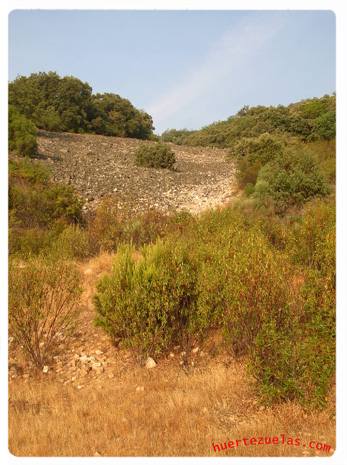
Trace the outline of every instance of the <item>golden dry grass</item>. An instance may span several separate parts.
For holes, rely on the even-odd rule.
[[[284,435],[301,438],[305,442],[313,440],[328,444],[334,448],[335,434],[332,405],[322,412],[307,413],[295,403],[289,403],[265,409],[258,404],[247,375],[242,365],[233,361],[229,367],[221,361],[213,360],[204,369],[193,369],[188,373],[175,366],[158,367],[150,371],[136,366],[115,378],[77,390],[73,387],[42,379],[29,382],[22,381],[11,383],[10,400],[9,448],[14,455],[49,456],[55,455],[82,456],[202,456],[226,454],[240,456],[274,456],[315,455],[315,450],[287,445],[240,447],[219,453],[212,451],[212,442],[223,442],[239,438]],[[322,456],[327,455],[317,450],[316,454]]]
[[[223,455],[238,456],[294,456],[311,455],[328,456],[323,452],[288,445],[244,446],[215,453],[211,443],[222,443],[237,439],[264,436],[281,436],[300,438],[305,444],[312,440],[331,445],[331,453],[335,447],[334,392],[327,407],[323,412],[305,412],[297,403],[288,403],[268,408],[262,407],[258,402],[254,383],[247,372],[243,362],[234,360],[223,352],[218,334],[214,335],[202,345],[206,356],[194,355],[195,366],[183,369],[179,364],[179,356],[176,351],[175,357],[161,360],[156,368],[149,370],[141,367],[124,351],[114,349],[100,328],[94,328],[92,323],[94,312],[91,300],[94,292],[96,279],[111,266],[112,256],[105,254],[81,265],[81,270],[84,276],[84,291],[81,302],[83,313],[80,329],[86,342],[79,342],[88,354],[101,344],[108,361],[107,370],[100,376],[84,381],[82,389],[78,389],[78,384],[60,382],[58,373],[27,378],[19,377],[10,380],[9,391],[9,449],[14,454],[20,456],[215,456]]]

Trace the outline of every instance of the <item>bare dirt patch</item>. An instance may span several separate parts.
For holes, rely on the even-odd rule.
[[[177,162],[174,170],[146,168],[135,166],[134,153],[140,144],[152,144],[152,142],[133,139],[82,134],[40,132],[38,138],[40,158],[52,168],[53,179],[73,186],[87,202],[87,208],[93,208],[101,198],[112,194],[120,205],[138,211],[154,208],[165,212],[171,210],[185,210],[197,212],[225,203],[235,195],[234,164],[225,160],[227,151],[222,149],[201,147],[178,146],[170,144],[175,153]]]

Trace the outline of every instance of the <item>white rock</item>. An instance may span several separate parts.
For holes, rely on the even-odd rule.
[[[199,349],[199,347],[196,347],[192,349],[192,353],[194,354],[198,353]]]
[[[174,358],[175,356],[175,354],[171,352],[169,355],[170,358]]]
[[[153,358],[149,357],[148,357],[145,364],[146,368],[149,369],[153,368],[157,366],[157,364],[154,360]]]
[[[46,365],[45,365],[42,370],[43,373],[47,374],[49,370],[49,367]]]
[[[93,362],[92,367],[92,369],[99,367],[103,366],[102,365],[102,363],[100,362]]]
[[[144,390],[144,386],[137,386],[136,388],[136,392],[143,392]]]

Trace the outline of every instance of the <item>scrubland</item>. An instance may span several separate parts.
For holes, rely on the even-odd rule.
[[[232,455],[271,456],[322,455],[323,451],[306,447],[310,440],[335,447],[334,375],[335,371],[335,156],[333,98],[328,96],[277,109],[245,108],[232,118],[187,136],[185,143],[226,147],[233,162],[239,190],[238,197],[217,208],[200,213],[145,211],[137,214],[119,207],[112,197],[104,199],[93,212],[84,213],[82,199],[70,188],[53,182],[47,169],[38,161],[10,157],[10,259],[9,288],[10,366],[10,450],[17,455]],[[282,436],[301,438],[301,447],[288,444],[240,447],[216,453],[211,445],[245,437]],[[153,153],[145,155],[159,166],[161,153],[173,169],[173,153],[154,144]],[[162,139],[177,142],[178,133],[167,133]],[[148,356],[156,360],[155,368],[145,368]]]

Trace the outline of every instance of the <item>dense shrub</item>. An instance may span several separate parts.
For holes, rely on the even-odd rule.
[[[322,273],[316,270],[307,271],[301,291],[300,305],[296,305],[296,311],[290,311],[290,322],[284,325],[279,326],[272,320],[266,321],[257,335],[255,347],[252,352],[251,361],[253,374],[259,382],[260,392],[268,402],[280,401],[290,399],[297,399],[306,405],[321,407],[326,403],[327,395],[332,385],[335,368],[335,308],[336,304],[335,293],[335,267],[334,240],[332,236],[327,235],[325,247],[329,252],[329,272]]]
[[[328,140],[335,138],[336,132],[336,116],[335,111],[328,111],[330,112],[324,113],[317,118],[314,125],[314,133],[312,138],[318,138]]]
[[[81,250],[76,256],[82,257],[81,244],[77,247],[78,229],[69,229],[63,234],[64,229],[70,225],[83,224],[82,211],[82,203],[70,187],[50,182],[50,174],[42,164],[26,159],[18,161],[10,160],[9,165],[9,251],[11,255],[15,255],[24,259],[37,255],[51,255],[57,248],[57,240],[60,244],[61,249],[59,253],[71,256],[72,251],[76,247]],[[65,237],[70,230],[70,238],[74,243],[68,244]],[[71,234],[73,230],[76,234]]]
[[[301,144],[299,149],[307,154],[314,159],[327,182],[332,186],[335,184],[336,170],[336,145],[335,140],[331,140],[327,141],[316,141],[305,144]]]
[[[30,157],[34,156],[37,152],[36,127],[30,120],[18,112],[14,107],[10,106],[9,109],[9,150],[14,151],[21,155]]]
[[[326,240],[327,234],[333,231],[335,227],[335,208],[334,199],[315,199],[308,203],[301,214],[292,225],[288,232],[286,244],[286,249],[290,257],[293,262],[305,267],[318,268],[323,265],[323,250],[327,249],[327,244]]]
[[[274,200],[276,211],[281,214],[290,207],[296,205],[301,205],[306,201],[316,196],[326,196],[329,192],[329,187],[313,158],[306,153],[293,151],[287,151],[283,155],[268,163],[260,170],[258,177],[254,195],[261,199],[269,195]]]
[[[194,132],[186,129],[177,130],[175,129],[168,129],[162,133],[160,139],[164,142],[170,142],[178,145],[182,145],[187,144],[187,137]]]
[[[152,145],[143,145],[139,147],[135,153],[135,160],[137,165],[139,166],[155,168],[165,168],[172,169],[176,161],[174,152],[170,148],[168,145],[159,143]]]
[[[81,290],[79,274],[74,266],[65,262],[50,262],[40,259],[36,259],[25,262],[10,262],[9,273],[9,333],[23,349],[26,354],[37,367],[42,368],[57,351],[62,338],[68,335],[73,328],[77,318],[77,307]]]
[[[18,224],[22,227],[30,228],[39,227],[47,227],[58,221],[69,223],[77,223],[82,221],[82,204],[79,198],[75,194],[71,187],[52,183],[49,179],[49,172],[41,165],[28,160],[21,161],[10,161],[9,166],[9,208],[15,217]]]
[[[25,228],[19,227],[15,224],[13,225],[10,221],[9,236],[9,254],[15,256],[25,259],[35,256],[40,255],[46,256],[50,254],[53,246],[62,230],[63,225],[57,225],[48,229],[36,227],[32,228]]]
[[[188,145],[228,147],[233,147],[237,141],[243,138],[253,138],[265,133],[276,134],[283,134],[289,137],[294,137],[305,141],[319,139],[335,139],[335,109],[336,99],[335,95],[328,95],[320,98],[308,99],[286,106],[280,105],[276,107],[270,106],[243,107],[237,114],[230,117],[226,120],[213,123],[199,130],[184,134],[184,143]]]
[[[293,292],[290,285],[290,275],[286,261],[272,253],[269,247],[263,239],[259,237],[259,233],[249,235],[243,248],[234,251],[229,260],[229,266],[233,268],[227,286],[229,297],[224,313],[224,319],[223,324],[226,337],[230,343],[234,353],[237,355],[250,353],[254,346],[256,338],[264,323],[269,320],[274,321],[277,327],[285,328],[288,323],[288,314]],[[249,247],[249,253],[246,254],[247,243]]]
[[[171,232],[164,241],[143,249],[139,253],[129,247],[119,253],[111,275],[101,280],[95,300],[98,315],[97,320],[114,339],[127,346],[138,348],[148,354],[160,353],[187,335],[204,337],[211,328],[222,328],[227,346],[237,356],[243,355],[248,358],[251,371],[258,382],[259,390],[265,402],[276,402],[288,399],[297,399],[306,405],[322,406],[333,379],[335,338],[335,260],[333,203],[317,200],[306,207],[302,222],[299,216],[288,221],[269,212],[266,220],[256,208],[250,215],[250,208],[231,207],[218,211],[207,212],[183,230],[181,236]],[[303,241],[304,256],[297,255],[301,237]],[[297,244],[293,239],[298,234]],[[313,243],[308,243],[311,235]]]
[[[91,255],[89,238],[86,230],[81,229],[78,225],[70,225],[63,229],[63,230],[52,245],[50,253],[54,256],[66,259],[82,259],[86,258]]]
[[[141,257],[134,256],[134,249],[127,247],[119,251],[115,260],[111,274],[102,278],[98,284],[96,294],[94,299],[97,312],[97,324],[103,327],[111,336],[114,341],[120,341],[124,345],[135,348],[146,354],[158,354],[167,349],[172,343],[179,343],[188,335],[191,317],[195,314],[196,298],[196,273],[195,266],[184,249],[172,243],[166,243],[159,242],[152,246],[147,246],[140,250]]]
[[[277,138],[269,134],[265,133],[258,137],[251,139],[242,139],[233,146],[230,153],[231,156],[236,158],[237,167],[236,174],[240,187],[244,187],[249,184],[253,186],[256,182],[259,170],[267,163],[282,155],[283,151],[283,143]],[[250,187],[248,189],[249,192]]]
[[[231,208],[220,212],[212,212],[203,216],[193,235],[189,239],[190,249],[199,265],[197,325],[195,330],[201,332],[212,326],[223,328],[224,334],[229,346],[235,355],[248,354],[255,342],[255,338],[265,319],[272,315],[280,321],[286,311],[287,304],[290,300],[291,287],[287,284],[290,271],[288,264],[276,251],[271,250],[271,246],[257,225],[247,226],[242,214]]]
[[[88,224],[88,233],[95,252],[102,251],[107,251],[109,252],[117,250],[118,244],[123,241],[122,234],[122,224],[124,221],[124,212],[118,208],[118,202],[111,198],[105,198],[98,206],[95,211],[89,219]]]

